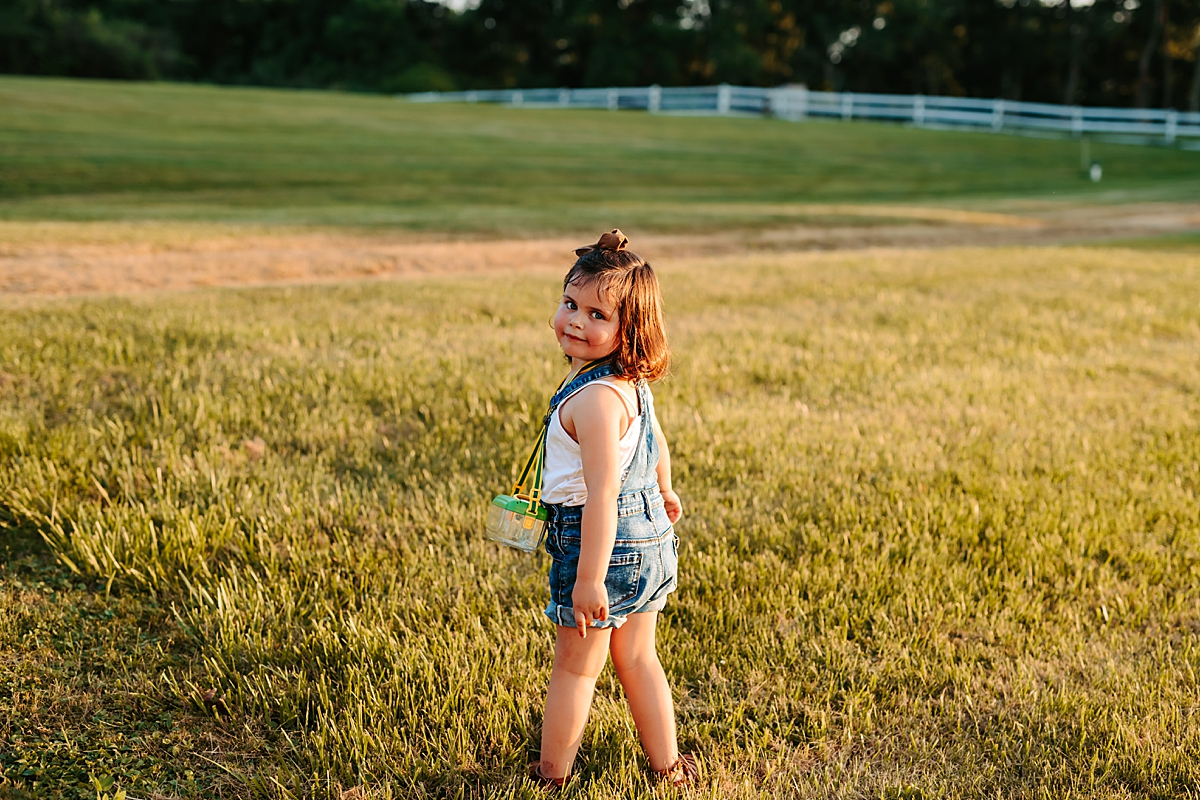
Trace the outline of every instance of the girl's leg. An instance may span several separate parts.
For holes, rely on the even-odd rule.
[[[586,639],[581,638],[576,628],[559,626],[557,630],[553,668],[548,690],[542,729],[541,758],[541,775],[550,778],[563,778],[569,774],[579,747],[589,712],[596,681],[605,664],[612,628],[589,628]]]
[[[615,670],[624,690],[644,749],[653,770],[661,770],[673,765],[678,757],[673,701],[667,679],[656,654],[655,635],[658,612],[630,614],[625,624],[612,633],[610,650]]]

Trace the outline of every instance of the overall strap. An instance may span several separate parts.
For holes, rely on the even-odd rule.
[[[619,494],[641,491],[648,480],[648,475],[658,463],[658,450],[653,427],[653,414],[651,397],[649,388],[644,380],[639,380],[636,384],[640,418],[640,426],[639,437],[633,459],[623,474]]]
[[[591,362],[580,369],[578,373],[565,379],[550,401],[548,410],[543,419],[543,427],[548,426],[553,414],[565,399],[593,381],[616,374],[616,363],[610,359],[599,361]]]

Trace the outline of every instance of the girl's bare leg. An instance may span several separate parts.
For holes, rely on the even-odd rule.
[[[624,690],[644,749],[653,770],[661,770],[673,765],[678,757],[673,699],[664,671],[657,657],[655,639],[657,612],[630,614],[625,624],[612,632],[610,650],[615,670]]]
[[[560,626],[557,629],[553,668],[548,690],[542,729],[541,758],[541,772],[543,776],[555,779],[565,777],[570,771],[580,744],[589,713],[596,681],[604,666],[608,652],[612,628],[588,628],[587,638],[580,638],[577,628]]]

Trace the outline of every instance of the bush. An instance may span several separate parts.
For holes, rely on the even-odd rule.
[[[455,91],[458,87],[453,77],[446,71],[434,65],[426,63],[420,63],[405,70],[393,79],[383,81],[381,88],[386,92],[405,93],[431,91]]]
[[[95,9],[84,12],[67,9],[57,2],[16,1],[0,11],[0,71],[11,73],[123,79],[157,79],[172,73],[182,60],[175,37],[170,31],[155,29],[135,21],[107,19]]]

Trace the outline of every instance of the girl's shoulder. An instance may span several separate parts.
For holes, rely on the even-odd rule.
[[[637,399],[637,381],[622,377],[610,376],[608,377],[599,379],[590,384],[588,388],[594,387],[603,390],[606,386],[608,390],[615,390],[628,402],[632,401],[636,407]]]
[[[619,396],[628,407],[631,403],[635,409],[637,405],[637,382],[628,379],[611,376],[597,379],[580,388],[562,402],[564,408],[577,400],[588,399],[583,403],[575,403],[575,405],[592,405],[599,397],[606,397]]]
[[[622,436],[629,424],[639,414],[639,404],[635,382],[622,378],[607,377],[593,381],[575,392],[563,401],[558,411],[560,421],[571,436],[575,438],[575,418],[580,412],[587,415],[598,414],[605,416],[614,415],[620,419],[620,428]]]

